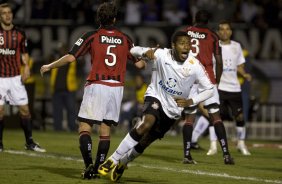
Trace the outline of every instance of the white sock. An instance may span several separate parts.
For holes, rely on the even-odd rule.
[[[217,141],[215,140],[213,141],[211,141],[210,144],[210,149],[214,149],[217,150]]]
[[[138,142],[133,139],[130,135],[129,132],[119,145],[117,149],[116,148],[115,152],[109,157],[113,160],[114,164],[118,164],[119,160],[131,149],[136,145],[137,145]]]
[[[215,131],[214,126],[210,126],[209,129],[210,141],[217,141],[217,137]]]
[[[209,121],[203,116],[200,116],[196,123],[196,127],[195,125],[192,136],[192,143],[196,143],[201,135],[203,134],[206,129],[209,125]]]
[[[141,153],[137,152],[134,148],[134,147],[126,153],[120,160],[120,164],[121,163],[125,165],[127,165],[127,164],[135,159],[143,153]]]
[[[244,127],[237,127],[239,126],[236,127],[237,131],[237,136],[238,140],[245,140],[246,136],[246,128]]]

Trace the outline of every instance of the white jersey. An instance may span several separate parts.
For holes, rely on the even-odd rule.
[[[230,92],[239,92],[241,91],[241,87],[239,81],[237,77],[237,69],[238,65],[245,63],[245,60],[241,46],[239,43],[231,40],[231,43],[226,45],[224,44],[220,44],[222,50],[223,70],[220,82],[218,88],[220,90]]]
[[[148,87],[145,96],[149,96],[157,98],[161,103],[164,111],[168,117],[173,118],[179,118],[183,109],[184,108],[178,107],[174,99],[175,98],[179,97],[188,99],[192,85],[195,83],[199,83],[199,91],[201,92],[213,89],[213,85],[209,79],[203,67],[197,59],[190,54],[185,62],[178,62],[174,60],[171,53],[171,49],[165,49],[157,49],[155,53],[156,58],[152,69],[152,74],[151,83]],[[196,104],[212,95],[202,98],[204,97],[199,95],[191,99]]]

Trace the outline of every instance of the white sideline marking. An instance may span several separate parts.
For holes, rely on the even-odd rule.
[[[151,169],[155,169],[160,170],[173,172],[180,173],[186,173],[198,175],[203,175],[210,176],[219,177],[237,180],[244,180],[262,182],[269,183],[282,184],[282,181],[280,180],[276,180],[262,179],[255,177],[251,177],[233,176],[226,173],[215,173],[197,170],[196,171],[192,170],[189,170],[185,169],[181,170],[165,167],[157,167],[148,165],[134,164],[130,164],[130,166],[140,166],[144,168]],[[59,155],[45,154],[33,152],[29,152],[12,150],[4,150],[4,152],[17,155],[23,155],[31,157],[49,158],[58,159],[72,161],[83,162],[83,160],[82,159],[78,159],[74,157],[60,156]]]
[[[270,183],[274,183],[281,184],[282,182],[282,181],[278,180],[274,180],[262,179],[254,177],[250,177],[234,176],[230,175],[226,173],[215,173],[203,171],[197,170],[196,171],[192,170],[186,170],[188,169],[183,170],[179,170],[171,168],[163,167],[160,168],[158,167],[146,165],[139,165],[142,167],[152,169],[156,169],[168,171],[173,172],[182,173],[186,173],[198,175],[214,176],[219,177],[231,179],[240,180],[245,180],[261,182]]]
[[[42,154],[34,152],[17,151],[15,150],[4,150],[4,152],[17,155],[23,155],[32,157],[49,158],[57,159],[66,160],[81,162],[83,162],[83,160],[82,159],[78,159],[73,157],[62,156],[49,154]]]

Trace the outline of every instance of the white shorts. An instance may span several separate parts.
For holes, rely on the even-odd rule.
[[[212,97],[209,98],[202,103],[204,104],[202,105],[207,106],[211,104],[216,104],[220,105],[219,96],[217,87],[214,87],[213,89],[213,93]],[[191,89],[190,92],[189,98],[191,98],[198,94],[199,90],[198,92],[198,84],[194,84]],[[219,111],[219,108],[213,109],[214,108],[208,110],[210,111],[208,112],[213,113]]]
[[[84,90],[83,100],[82,100],[78,116],[79,121],[83,121],[89,123],[96,123],[105,122],[105,120],[112,121],[114,122],[109,124],[117,124],[119,120],[120,111],[123,94],[124,87],[123,86],[113,87],[100,84],[92,84],[87,86],[86,86]]]
[[[28,98],[26,90],[24,85],[21,80],[21,76],[19,74],[18,76],[12,77],[1,77],[0,80],[0,105],[4,105],[5,103],[6,102],[10,104],[11,105],[27,105],[28,103]]]

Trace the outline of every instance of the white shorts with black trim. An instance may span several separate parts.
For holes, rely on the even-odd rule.
[[[5,105],[3,104],[7,103],[11,105],[15,105],[18,106],[23,105],[27,105],[28,103],[28,98],[26,90],[24,85],[22,82],[21,77],[19,74],[18,76],[12,77],[0,77],[0,105]]]

